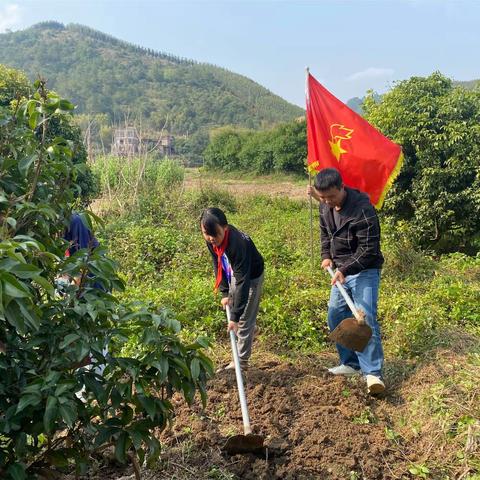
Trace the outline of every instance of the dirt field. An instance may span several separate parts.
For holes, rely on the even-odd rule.
[[[204,175],[192,169],[193,170],[187,170],[185,178],[185,189],[190,190],[194,189],[198,190],[208,185],[213,185],[219,188],[224,189],[233,194],[238,196],[262,194],[277,197],[286,197],[297,200],[307,199],[306,192],[306,187],[308,183],[308,179],[303,183],[285,178],[279,180],[275,177],[262,176],[257,179],[248,177],[244,179],[238,178],[233,179],[226,176],[223,178],[219,175]]]
[[[190,407],[179,397],[173,398],[177,415],[172,428],[160,434],[162,449],[160,461],[153,470],[142,469],[141,480],[278,480],[397,480],[421,478],[439,480],[475,480],[479,478],[467,463],[457,460],[460,454],[467,458],[480,458],[480,423],[472,424],[465,433],[468,437],[465,446],[442,437],[438,420],[422,410],[412,414],[411,405],[416,399],[429,394],[429,389],[441,379],[452,378],[466,357],[452,350],[436,352],[430,363],[422,364],[389,361],[387,368],[388,387],[382,398],[368,396],[362,377],[331,377],[324,368],[335,363],[337,357],[332,353],[300,358],[292,362],[264,352],[256,354],[254,364],[246,375],[246,387],[253,432],[265,436],[265,453],[258,455],[249,454],[229,456],[223,449],[227,437],[242,433],[242,423],[234,372],[219,372],[209,383],[207,408],[203,412],[199,403]],[[103,462],[91,470],[90,480],[136,480],[131,466],[109,466]],[[465,399],[453,383],[453,389],[443,392],[442,405],[459,404]],[[427,461],[430,467],[429,473],[411,474],[412,467],[421,468]],[[473,368],[466,381],[478,381],[478,372]],[[432,465],[442,465],[441,470],[432,470]],[[471,402],[479,400],[472,397]]]
[[[385,427],[388,422],[384,406],[388,399],[373,399],[366,394],[364,383],[361,379],[347,379],[330,377],[323,368],[296,366],[290,363],[269,362],[250,370],[246,376],[250,413],[255,432],[266,437],[266,455],[240,455],[229,457],[221,451],[228,434],[241,433],[242,424],[233,372],[221,372],[210,385],[209,403],[204,416],[198,409],[194,417],[188,407],[179,402],[177,420],[172,433],[163,436],[164,442],[173,446],[190,438],[194,452],[188,463],[193,467],[197,466],[208,472],[212,465],[217,465],[241,479],[300,479],[329,478],[334,479],[357,478],[382,479],[388,477],[388,465],[397,463],[397,457],[385,435]]]

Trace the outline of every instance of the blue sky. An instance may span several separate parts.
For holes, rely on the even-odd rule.
[[[362,96],[369,87],[383,93],[395,81],[415,75],[425,76],[436,70],[458,80],[480,79],[480,0],[313,0],[293,1],[271,0],[218,1],[90,0],[0,0],[0,32],[25,28],[40,21],[55,20],[65,23],[81,23],[139,45],[185,57],[218,65],[251,78],[293,103],[304,106],[304,68],[309,65],[312,74],[334,94],[345,101],[354,96]]]

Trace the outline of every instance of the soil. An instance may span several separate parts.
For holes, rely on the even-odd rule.
[[[265,437],[265,452],[261,454],[228,455],[223,448],[228,438],[242,433],[242,422],[234,371],[221,371],[209,382],[207,407],[204,411],[198,401],[190,408],[180,396],[173,397],[176,417],[172,427],[159,434],[162,446],[159,463],[151,470],[142,467],[141,480],[250,480],[254,479],[317,480],[396,480],[414,478],[409,472],[412,465],[430,464],[429,478],[472,478],[466,474],[478,472],[472,465],[455,461],[459,448],[472,458],[480,458],[480,423],[474,424],[468,432],[469,440],[465,445],[440,435],[438,419],[409,406],[441,381],[450,378],[459,367],[466,364],[467,356],[459,349],[435,351],[428,363],[390,359],[386,369],[387,389],[381,397],[368,396],[363,377],[334,377],[327,373],[325,366],[335,364],[335,353],[326,353],[289,360],[259,349],[254,352],[253,363],[245,376],[250,417],[254,433]],[[88,480],[136,480],[131,465],[115,465],[113,450],[89,470]],[[468,399],[454,386],[445,392],[444,401],[457,405],[476,402],[478,396],[474,390]],[[228,362],[228,350],[216,351],[215,359]],[[472,364],[471,377],[478,378],[477,369]]]
[[[261,456],[252,454],[228,456],[222,449],[228,436],[243,432],[234,371],[221,371],[210,383],[207,409],[203,413],[199,407],[190,408],[179,398],[175,400],[177,416],[172,431],[162,433],[162,442],[168,450],[181,443],[190,442],[188,465],[192,468],[210,465],[229,472],[238,479],[344,479],[367,478],[371,480],[389,478],[388,465],[397,463],[398,455],[385,435],[388,418],[383,404],[388,403],[388,395],[380,400],[367,395],[364,381],[360,378],[340,378],[329,375],[323,367],[271,361],[251,368],[245,375],[249,410],[254,433],[264,435],[266,450]]]

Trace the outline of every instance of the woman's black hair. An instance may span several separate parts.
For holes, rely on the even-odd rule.
[[[228,225],[228,222],[224,212],[218,208],[208,208],[203,211],[200,219],[200,223],[203,227],[205,231],[208,235],[215,236],[217,233],[217,225],[224,227]]]

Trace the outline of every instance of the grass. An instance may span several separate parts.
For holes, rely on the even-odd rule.
[[[139,207],[119,216],[111,203],[103,239],[119,262],[127,283],[125,298],[146,300],[155,305],[171,308],[184,326],[183,335],[186,339],[205,333],[218,341],[212,356],[219,362],[227,356],[224,316],[213,293],[213,276],[210,258],[199,232],[197,220],[202,208],[220,204],[226,209],[229,221],[252,236],[266,262],[266,280],[259,319],[262,335],[255,354],[263,358],[272,354],[287,361],[299,362],[323,352],[333,352],[327,340],[325,320],[329,290],[328,277],[319,269],[318,228],[314,230],[316,264],[311,268],[308,202],[262,195],[236,196],[209,186],[221,182],[236,182],[235,174],[222,175],[190,169],[186,174],[187,180],[201,178],[209,188],[203,191],[150,191]],[[403,460],[391,468],[399,478],[474,479],[480,475],[480,264],[480,258],[456,254],[435,258],[414,249],[407,239],[398,240],[397,235],[384,228],[383,249],[386,259],[381,286],[379,312],[386,355],[386,376],[390,392],[390,423],[384,433]],[[261,186],[286,181],[299,185],[302,181],[282,176],[249,179],[242,172],[242,178]],[[365,424],[375,422],[375,411],[365,410],[355,417],[354,422]],[[219,467],[212,465],[208,478],[232,478]],[[193,478],[192,474],[179,467],[171,478]],[[185,468],[189,468],[188,458],[189,442],[184,445]],[[347,387],[341,394],[347,398],[351,393]],[[225,412],[219,408],[217,414],[220,418]]]

